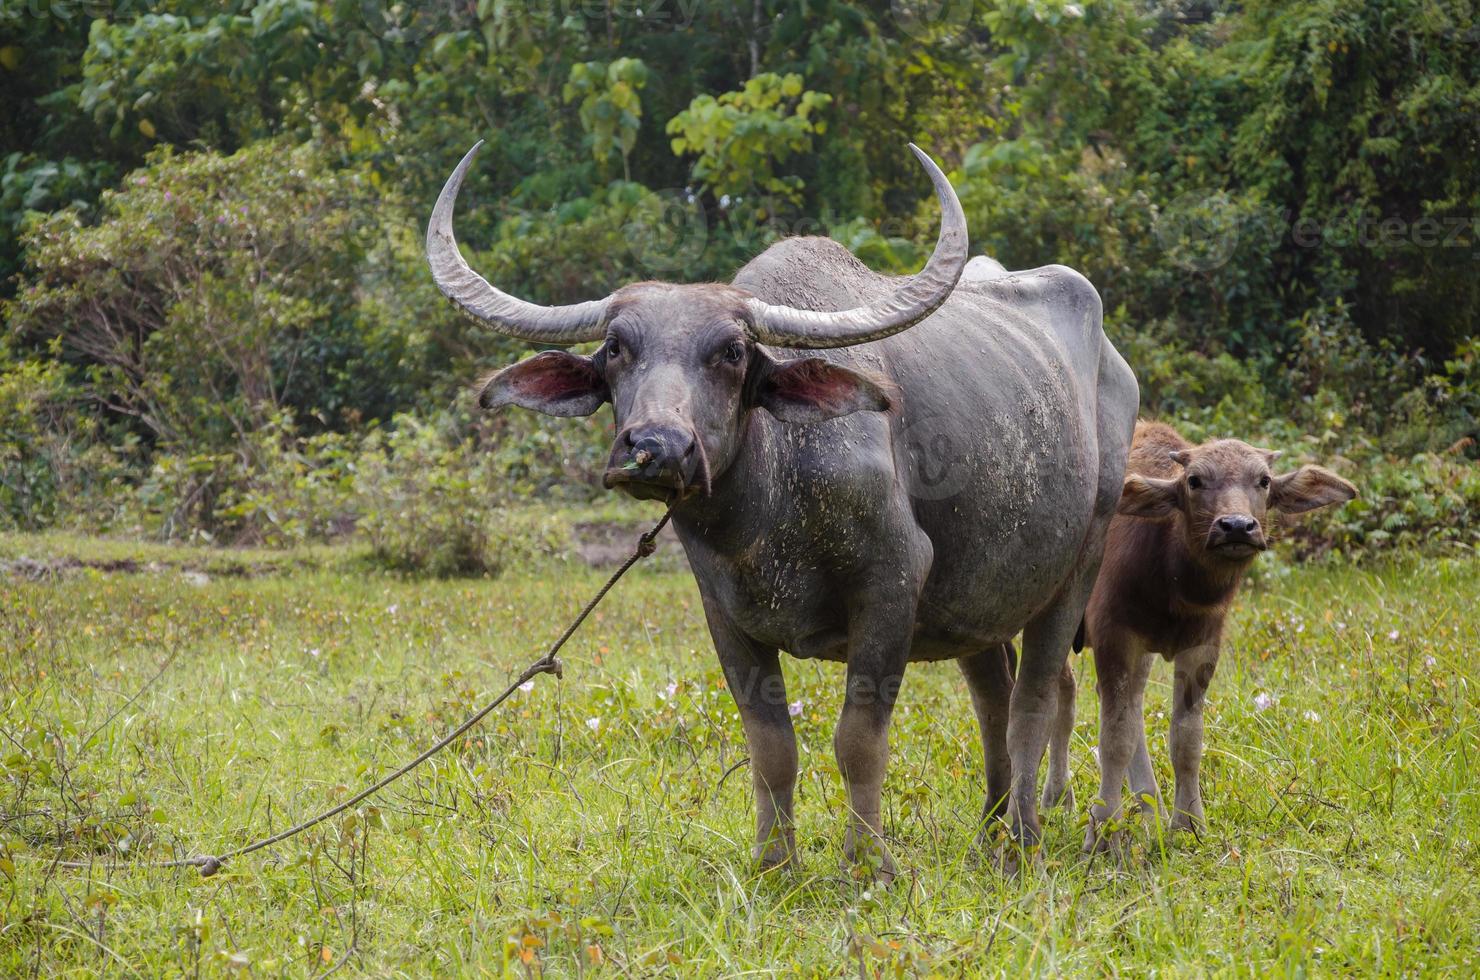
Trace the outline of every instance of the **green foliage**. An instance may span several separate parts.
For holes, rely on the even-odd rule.
[[[1480,307],[1480,278],[1474,274],[1480,194],[1473,167],[1450,165],[1480,150],[1480,62],[1473,5],[1465,0],[1380,0],[1356,5],[1310,0],[1301,3],[1253,2],[1238,32],[1252,50],[1252,71],[1245,76],[1249,97],[1233,143],[1233,173],[1291,211],[1294,220],[1313,219],[1344,275],[1344,293],[1361,314],[1360,324],[1369,339],[1390,338],[1403,347],[1445,351],[1472,332]],[[1295,281],[1308,283],[1315,254],[1281,248]],[[1321,270],[1320,281],[1341,281]]]
[[[180,0],[107,6],[1,0],[0,296],[8,296],[3,520],[25,527],[69,523],[278,543],[317,538],[344,523],[334,451],[357,459],[366,433],[401,413],[436,420],[462,384],[521,350],[456,318],[426,277],[420,244],[428,205],[453,163],[478,136],[489,144],[459,203],[458,229],[476,268],[501,287],[541,303],[585,300],[637,279],[721,280],[782,234],[830,233],[880,271],[913,272],[931,242],[937,209],[903,144],[914,139],[948,166],[967,212],[974,247],[1017,269],[1061,261],[1085,273],[1103,294],[1112,335],[1142,380],[1146,411],[1213,433],[1320,439],[1322,448],[1377,468],[1435,454],[1450,468],[1480,456],[1474,328],[1480,309],[1474,266],[1480,67],[1472,5],[1455,0],[1144,3],[1133,0],[960,0],[874,4],[737,0],[656,6],[509,3],[410,4],[363,0]],[[604,434],[598,425],[501,420],[478,436],[510,491],[589,496]]]
[[[1298,553],[1309,555],[1332,552],[1350,557],[1370,557],[1381,552],[1418,550],[1430,554],[1475,554],[1480,547],[1480,467],[1460,457],[1423,452],[1407,459],[1392,461],[1377,457],[1363,464],[1347,466],[1347,475],[1358,482],[1362,495],[1342,507],[1322,511],[1299,523],[1291,532]]]
[[[550,517],[536,518],[527,513],[516,517],[489,504],[500,496],[500,473],[494,460],[452,427],[401,417],[393,429],[370,435],[355,466],[354,489],[359,503],[359,520],[376,560],[387,568],[442,576],[475,574],[496,575],[505,568],[527,564],[533,558],[556,550],[560,541]]]
[[[624,178],[630,180],[629,157],[636,144],[642,113],[639,91],[647,84],[648,70],[640,59],[620,58],[608,64],[597,62],[579,63],[572,66],[562,94],[567,103],[580,100],[580,121],[591,142],[593,154],[598,162],[604,164],[615,149],[622,157]]]
[[[7,345],[0,344],[0,520],[26,527],[42,526],[52,520],[61,501],[57,475],[65,469],[57,464],[56,455],[65,451],[65,441],[57,437],[66,428],[69,398],[65,373],[58,363],[39,360],[15,360]]]
[[[358,532],[369,544],[374,562],[394,570],[434,575],[495,575],[508,565],[559,554],[562,538],[531,511],[513,512],[506,507],[513,499],[573,480],[569,445],[560,445],[532,425],[524,433],[474,426],[465,414],[447,413],[428,421],[405,415],[361,433],[321,432],[305,435],[284,415],[275,416],[248,437],[242,452],[180,454],[157,452],[146,476],[111,487],[107,495],[77,497],[66,516],[75,526],[147,533],[169,540],[281,547],[336,540]],[[6,500],[16,513],[38,519],[47,516],[38,508]],[[565,454],[565,468],[552,470],[545,461],[551,453]],[[24,490],[17,478],[27,471],[9,466],[4,475]],[[0,393],[8,396],[20,385],[8,374]],[[12,451],[18,439],[7,430],[5,447]],[[62,497],[50,486],[48,501]],[[88,464],[100,472],[100,460]]]
[[[720,200],[747,201],[757,196],[774,197],[793,205],[800,202],[803,183],[800,177],[776,173],[776,165],[811,147],[814,137],[826,133],[827,123],[821,112],[833,101],[827,93],[805,90],[801,75],[766,73],[749,79],[742,90],[723,93],[717,99],[709,95],[697,96],[686,110],[673,117],[666,126],[674,153],[696,155],[692,178]]]
[[[395,231],[398,215],[372,175],[331,169],[314,147],[260,143],[230,156],[159,152],[120,189],[104,195],[101,222],[85,225],[74,212],[61,211],[38,223],[27,236],[29,268],[24,287],[6,309],[13,331],[31,343],[54,343],[85,380],[89,394],[133,422],[159,444],[218,451],[239,444],[277,412],[290,408],[330,426],[361,418],[384,417],[439,380],[430,369],[437,354],[426,325],[455,320],[410,273],[414,252]],[[370,222],[372,200],[386,225]]]

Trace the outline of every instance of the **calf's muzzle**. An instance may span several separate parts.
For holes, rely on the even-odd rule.
[[[1226,514],[1216,518],[1210,526],[1207,544],[1209,549],[1221,555],[1238,558],[1250,556],[1267,549],[1267,542],[1259,521],[1249,514]]]

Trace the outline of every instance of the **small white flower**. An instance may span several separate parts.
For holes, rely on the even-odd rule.
[[[601,723],[599,718],[593,717],[586,720],[585,725],[593,732],[598,732]]]
[[[398,604],[390,604],[386,609],[387,614],[394,616],[397,614],[399,608]]]
[[[803,708],[803,702],[799,700],[789,704],[788,709],[789,715],[792,717],[798,717],[802,714]]]
[[[321,652],[319,648],[310,648],[308,652],[311,657],[318,658]]]
[[[1277,703],[1277,699],[1265,692],[1260,692],[1254,699],[1254,704],[1257,710],[1261,712],[1265,711],[1272,707]]]
[[[1343,621],[1336,621],[1335,626],[1336,630],[1340,631],[1344,631],[1348,625]]]
[[[1387,635],[1387,639],[1391,641],[1397,641],[1400,637],[1400,632],[1396,629],[1392,629]]]
[[[1320,722],[1321,716],[1314,710],[1307,709],[1303,714],[1304,720],[1314,723]]]
[[[1427,656],[1424,661],[1425,668],[1434,668],[1437,664],[1436,658],[1432,656]]]
[[[532,691],[534,688],[534,683],[533,678],[524,682],[519,685],[519,690],[526,692]]]
[[[678,689],[677,683],[670,681],[666,686],[663,693],[659,696],[664,700],[670,700],[675,697]]]

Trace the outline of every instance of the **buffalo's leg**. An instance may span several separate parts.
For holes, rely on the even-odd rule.
[[[1099,561],[1083,567],[1058,600],[1026,626],[1023,635],[1023,650],[1010,704],[1008,738],[1013,777],[1009,813],[1014,842],[1023,849],[1036,848],[1042,836],[1037,813],[1037,775],[1056,720],[1060,679],[1075,635],[1080,624]],[[1008,854],[1004,863],[1007,871],[1015,871],[1015,855]]]
[[[850,814],[844,849],[845,858],[852,864],[876,861],[876,876],[887,882],[894,876],[894,866],[884,842],[881,809],[881,792],[888,759],[888,726],[903,677],[913,626],[912,615],[901,610],[913,608],[886,595],[865,595],[857,601],[850,617],[847,680],[844,703],[834,736],[835,756],[848,791]]]
[[[792,722],[788,711],[785,686],[776,649],[758,645],[729,626],[707,601],[705,606],[719,659],[739,710],[750,755],[750,768],[756,808],[756,834],[753,857],[763,869],[789,864],[796,859],[793,805],[798,756]]]
[[[1099,799],[1090,807],[1090,824],[1083,844],[1087,852],[1111,849],[1121,841],[1120,829],[1107,833],[1104,824],[1120,819],[1124,786],[1140,741],[1144,737],[1143,691],[1152,661],[1138,645],[1123,636],[1112,636],[1094,648],[1100,704],[1099,754],[1100,776]]]
[[[986,837],[991,820],[1005,812],[1011,781],[1011,761],[1007,751],[1007,730],[1009,705],[1013,683],[1011,645],[1002,645],[960,658],[957,662],[966,681],[979,727],[985,761],[987,796],[978,835],[979,844]]]
[[[1073,793],[1070,785],[1069,754],[1075,719],[1076,681],[1070,664],[1066,659],[1058,680],[1057,707],[1049,742],[1049,768],[1042,795],[1042,808],[1047,809],[1063,803],[1066,807],[1073,808]]]
[[[1176,654],[1171,726],[1169,745],[1175,781],[1174,807],[1170,823],[1171,829],[1196,830],[1203,826],[1204,812],[1200,788],[1200,765],[1203,749],[1203,712],[1206,692],[1211,682],[1219,656],[1219,646],[1215,643],[1188,648]]]

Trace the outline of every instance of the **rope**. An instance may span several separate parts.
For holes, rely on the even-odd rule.
[[[439,741],[408,763],[346,801],[284,831],[220,855],[200,855],[188,858],[142,865],[153,870],[196,866],[203,877],[213,876],[228,861],[280,843],[346,811],[412,771],[461,737],[501,704],[522,684],[541,673],[552,673],[558,678],[563,678],[563,666],[557,655],[559,651],[614,586],[638,561],[651,555],[656,550],[656,537],[669,520],[672,512],[666,512],[651,529],[640,536],[636,549],[613,574],[542,657],[532,663],[500,694]],[[56,866],[77,869],[91,869],[93,863],[57,860]]]

